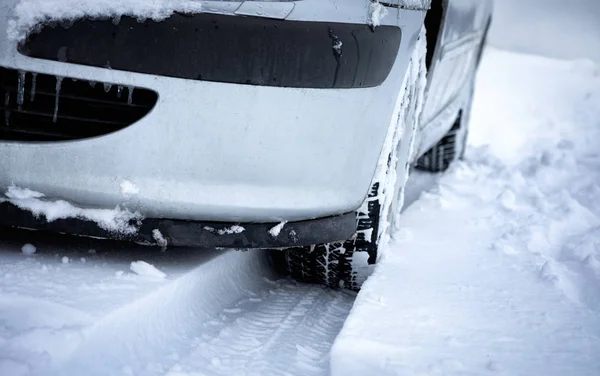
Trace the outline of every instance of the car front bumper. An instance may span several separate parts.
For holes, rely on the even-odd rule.
[[[136,232],[124,233],[107,230],[93,221],[82,218],[61,218],[48,222],[44,216],[34,215],[31,211],[22,209],[10,202],[0,202],[0,229],[13,227],[90,237],[128,241],[147,245],[170,246],[207,247],[246,249],[251,248],[273,249],[306,246],[350,239],[356,232],[357,220],[355,212],[311,220],[275,223],[235,223],[200,221],[191,221],[149,218],[140,219],[131,224],[136,228]]]
[[[350,213],[359,207],[367,195],[409,59],[424,17],[424,12],[391,8],[386,21],[401,27],[402,37],[397,58],[387,79],[380,86],[357,89],[325,89],[258,86],[193,80],[137,73],[27,57],[18,53],[16,42],[0,34],[0,66],[7,68],[119,85],[149,88],[159,94],[158,103],[148,115],[125,129],[96,138],[52,143],[0,141],[0,189],[6,190],[11,185],[29,188],[54,198],[63,199],[81,207],[112,208],[119,206],[143,213],[146,218],[165,218],[189,221],[210,221],[240,223],[277,223],[281,221],[301,221]],[[6,30],[15,0],[9,0],[2,5],[4,11],[0,17],[0,33]],[[125,195],[120,188],[125,180],[137,186],[136,195]],[[289,20],[303,21],[310,12],[304,11],[287,15]],[[345,14],[332,12],[334,22],[352,18]],[[357,18],[365,22],[368,10]],[[320,20],[313,11],[310,21]],[[327,18],[328,10],[320,16]]]

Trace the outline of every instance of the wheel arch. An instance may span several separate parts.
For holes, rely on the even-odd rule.
[[[448,0],[432,0],[430,9],[428,10],[424,21],[427,37],[426,69],[429,71],[435,59],[436,52],[442,32],[445,19],[445,12],[447,8]]]

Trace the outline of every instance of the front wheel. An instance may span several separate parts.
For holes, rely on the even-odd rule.
[[[425,30],[423,29],[417,43],[406,74],[405,81],[399,95],[393,119],[390,124],[384,145],[369,194],[362,206],[357,212],[357,232],[351,239],[339,242],[272,251],[272,258],[276,266],[298,281],[326,285],[334,288],[341,287],[358,290],[370,273],[372,265],[376,262],[380,248],[387,240],[395,212],[399,212],[401,205],[402,188],[407,178],[408,162],[424,97],[426,70],[425,64],[426,46]]]

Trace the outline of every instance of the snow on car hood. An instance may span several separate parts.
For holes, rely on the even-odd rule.
[[[18,0],[14,10],[13,18],[9,21],[8,36],[11,40],[23,40],[29,32],[39,25],[51,21],[64,21],[73,20],[84,17],[108,17],[131,16],[143,19],[163,20],[175,12],[188,13],[199,13],[204,6],[216,3],[233,3],[236,8],[235,3],[252,2],[258,1],[263,2],[290,2],[294,0]]]
[[[327,0],[15,0],[16,5],[8,27],[8,37],[12,40],[22,40],[34,29],[45,22],[74,20],[83,17],[106,17],[131,16],[143,19],[163,20],[175,12],[190,13],[197,13],[202,11],[203,7],[209,6],[216,3],[231,4],[236,7],[235,3],[252,2],[281,2],[285,3],[307,1],[329,1]],[[430,7],[431,0],[375,0],[374,3],[386,6],[397,6],[408,9],[426,9]],[[370,3],[372,0],[364,0],[365,4]]]
[[[156,20],[160,20],[169,17],[173,12],[194,13],[201,11],[203,1],[195,0],[19,0],[14,10],[14,18],[9,22],[8,35],[11,40],[23,40],[29,31],[42,23],[55,20],[72,20],[85,17],[115,17],[125,15],[137,17],[141,19],[147,18]]]

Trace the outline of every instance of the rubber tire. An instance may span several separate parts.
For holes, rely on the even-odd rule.
[[[454,161],[463,157],[466,147],[468,131],[468,124],[463,124],[462,117],[462,110],[451,129],[439,142],[416,161],[415,166],[417,169],[434,173],[446,171]]]
[[[468,138],[472,106],[474,96],[475,82],[475,77],[480,65],[484,49],[486,45],[492,19],[490,18],[487,23],[482,41],[476,56],[475,65],[469,85],[469,92],[462,110],[459,113],[452,127],[444,137],[440,141],[417,160],[414,166],[420,170],[436,173],[446,171],[454,161],[463,159],[465,154]]]
[[[358,280],[353,264],[353,255],[359,251],[368,256],[368,261],[365,266],[375,263],[377,252],[377,239],[380,211],[380,205],[378,200],[369,200],[366,213],[358,212],[357,234],[352,239],[342,242],[315,245],[308,247],[302,247],[271,251],[273,260],[276,268],[290,276],[297,281],[306,283],[319,284],[334,288],[346,288],[358,291],[364,281]],[[380,183],[375,183],[372,187],[369,198],[377,197],[380,193]],[[367,239],[365,234],[371,234],[371,238]]]

